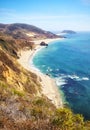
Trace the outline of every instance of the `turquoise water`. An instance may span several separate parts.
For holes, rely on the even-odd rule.
[[[53,78],[55,78],[57,85],[62,92],[63,92],[64,96],[63,95],[64,102],[67,102],[70,108],[76,113],[78,113],[83,114],[83,115],[86,119],[90,119],[90,32],[81,32],[83,33],[79,33],[72,35],[68,35],[66,39],[53,42],[46,48],[44,48],[36,54],[33,60],[34,65],[42,72],[46,74],[46,73],[50,74]]]

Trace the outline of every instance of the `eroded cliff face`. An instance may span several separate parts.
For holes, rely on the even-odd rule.
[[[53,114],[53,111],[55,108],[51,102],[45,97],[41,94],[41,90],[40,79],[34,74],[30,72],[29,72],[23,68],[17,63],[16,59],[11,56],[12,55],[7,54],[4,50],[0,48],[0,129],[5,130],[21,130],[23,129],[28,130],[28,128],[33,129],[38,122],[39,121],[40,123],[38,124],[42,124],[42,120],[45,121],[45,119],[48,126],[48,117],[50,117],[51,111]]]
[[[28,72],[21,67],[17,62],[16,59],[5,53],[6,52],[1,49],[0,50],[0,79],[4,81],[14,88],[19,90],[20,91],[25,91],[27,89],[28,92],[27,85],[26,85],[27,83],[29,87],[30,84],[31,93],[34,92],[34,93],[39,89],[37,89],[39,85],[40,87],[39,81],[36,79],[38,79],[36,75],[32,73]]]
[[[6,52],[8,51],[3,50],[1,46],[0,49],[0,116],[2,116],[5,120],[7,116],[8,121],[7,119],[7,123],[10,118],[11,122],[12,122],[13,119],[15,122],[26,121],[28,117],[29,115],[30,117],[30,113],[26,112],[29,110],[24,111],[22,110],[22,113],[20,110],[22,109],[27,109],[27,104],[30,110],[32,107],[33,101],[37,96],[37,95],[41,96],[41,92],[40,85],[39,81],[36,75],[27,71],[18,64],[16,58],[13,57]],[[4,122],[3,120],[2,122]]]

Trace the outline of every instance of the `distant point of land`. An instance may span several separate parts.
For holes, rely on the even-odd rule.
[[[72,34],[76,34],[76,32],[72,30],[64,30],[60,33],[65,33]]]

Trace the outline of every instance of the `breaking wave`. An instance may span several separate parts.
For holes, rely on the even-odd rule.
[[[60,76],[55,78],[57,86],[62,86],[66,84],[67,84],[69,78],[70,79],[71,79],[75,81],[81,81],[85,80],[88,81],[90,79],[87,77],[82,77],[75,75],[67,75],[61,74]]]

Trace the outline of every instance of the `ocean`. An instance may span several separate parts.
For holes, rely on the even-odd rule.
[[[86,119],[90,119],[90,32],[77,32],[76,34],[72,34],[66,35],[68,37],[64,39],[52,42],[49,46],[44,48],[37,52],[38,53],[34,56],[33,61],[34,66],[38,68],[42,73],[47,74],[48,74],[55,79],[58,88],[59,88],[63,101],[63,103],[67,105],[72,109],[74,113],[78,113],[83,115],[85,118]]]

